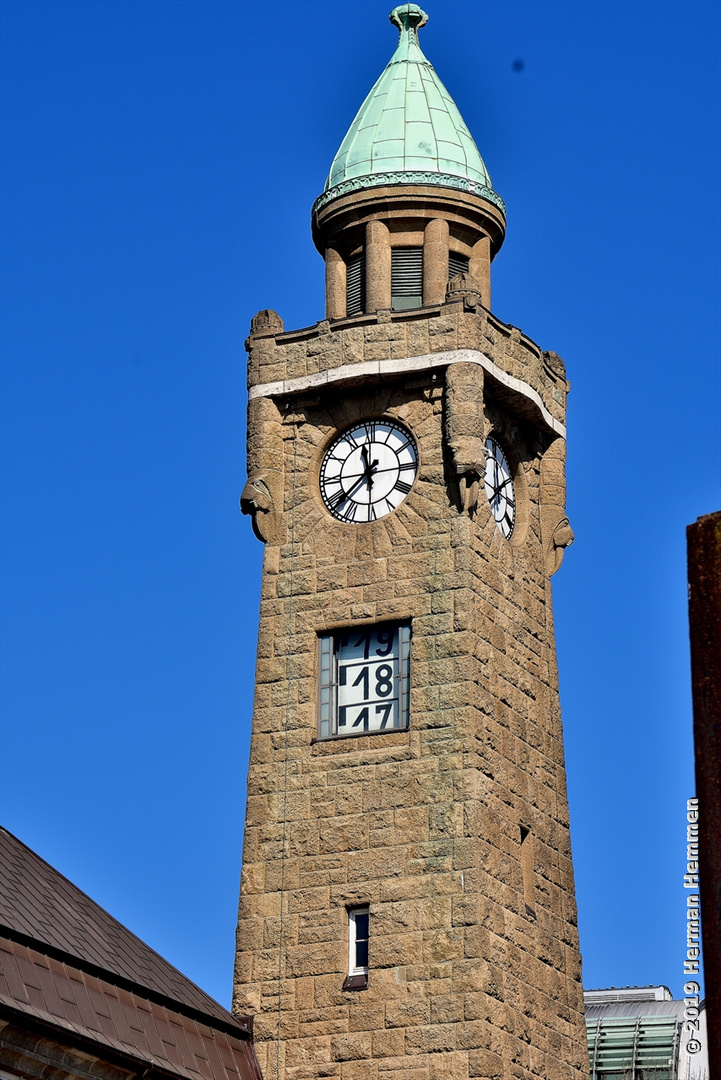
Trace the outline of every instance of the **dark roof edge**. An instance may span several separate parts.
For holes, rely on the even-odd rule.
[[[109,1046],[77,1031],[41,1018],[0,1002],[0,1017],[11,1023],[15,1023],[25,1029],[34,1030],[43,1035],[49,1035],[56,1041],[76,1048],[82,1052],[90,1054],[97,1059],[107,1061],[134,1074],[136,1078],[148,1079],[151,1075],[174,1079],[185,1074],[175,1072],[154,1061],[152,1057],[136,1056]]]
[[[140,1076],[146,1077],[152,1072],[161,1072],[168,1076],[178,1075],[163,1069],[150,1060],[123,1052],[98,1042],[91,1037],[51,1021],[42,1019],[19,1009],[0,1002],[0,1017],[10,1022],[15,1022],[24,1028],[38,1031],[42,1034],[50,1034],[56,1041],[60,1031],[64,1041],[97,1058],[101,1048],[103,1058]]]
[[[201,1023],[235,1037],[252,1041],[253,1029],[253,1018],[244,1016],[236,1019],[229,1012],[227,1020],[194,1008],[183,1002],[168,996],[56,947],[0,923],[0,936],[24,946],[99,979],[111,985],[117,986],[140,997]],[[19,1011],[19,1015],[27,1015]]]

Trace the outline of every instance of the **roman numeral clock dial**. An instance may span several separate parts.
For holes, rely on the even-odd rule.
[[[514,486],[510,466],[503,450],[494,438],[490,437],[486,441],[486,465],[484,481],[486,494],[489,501],[492,515],[502,535],[508,540],[511,536],[515,525],[516,501]]]
[[[350,523],[364,523],[374,521],[390,513],[398,507],[410,491],[418,471],[418,453],[414,438],[406,428],[394,421],[378,420],[358,424],[337,437],[325,453],[320,472],[320,491],[326,508],[338,520]]]

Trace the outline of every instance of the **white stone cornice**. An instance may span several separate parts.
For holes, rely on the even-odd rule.
[[[351,383],[363,378],[379,377],[446,367],[459,362],[472,363],[481,366],[496,382],[522,396],[534,404],[546,425],[556,434],[565,439],[566,427],[553,417],[544,404],[539,393],[527,383],[509,374],[500,368],[487,356],[478,350],[461,349],[405,358],[352,363],[300,377],[252,386],[249,391],[249,398],[290,396],[310,390],[321,389],[336,384]]]

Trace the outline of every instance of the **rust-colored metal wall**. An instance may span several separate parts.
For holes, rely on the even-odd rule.
[[[696,782],[699,805],[699,849],[702,926],[708,1029],[710,1075],[717,1080],[721,1075],[721,511],[700,518],[687,528],[688,575]]]

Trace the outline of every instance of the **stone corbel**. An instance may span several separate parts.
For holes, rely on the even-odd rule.
[[[262,541],[269,543],[281,543],[283,538],[283,449],[280,413],[274,401],[266,398],[249,400],[248,415],[247,456],[248,478],[240,498],[240,508],[243,513],[251,516],[254,534]]]
[[[546,557],[546,570],[550,577],[560,568],[566,548],[574,542],[574,534],[567,517],[563,516],[558,522],[551,535],[551,545]]]
[[[249,476],[240,498],[240,506],[242,513],[251,516],[253,530],[257,538],[264,542],[278,542],[280,538],[281,513],[279,508],[282,497],[282,478],[270,472],[255,472]]]
[[[560,568],[566,548],[573,544],[574,534],[565,510],[566,487],[565,468],[566,447],[564,438],[557,438],[546,451],[541,462],[541,520],[546,574],[550,577]]]
[[[458,363],[447,368],[445,383],[444,433],[457,489],[459,510],[472,516],[477,508],[480,490],[485,472],[485,448],[486,424],[483,409],[483,370],[480,366],[468,363]]]

